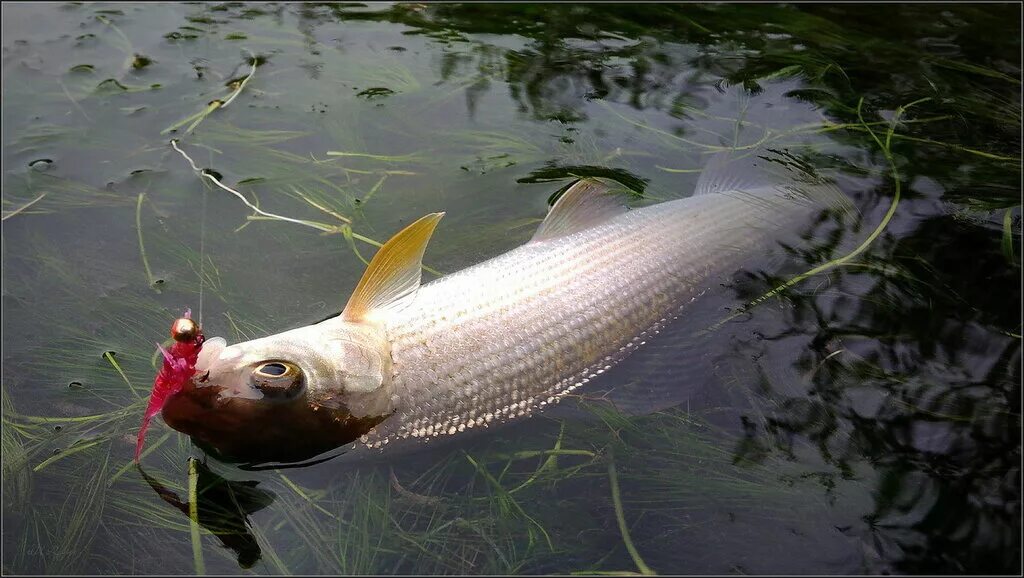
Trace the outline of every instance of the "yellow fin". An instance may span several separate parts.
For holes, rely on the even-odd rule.
[[[341,317],[347,321],[360,321],[371,311],[387,308],[399,307],[414,295],[420,285],[422,276],[422,259],[427,244],[436,226],[445,213],[441,212],[428,214],[405,228],[395,235],[381,247],[373,258],[355,289]]]
[[[531,239],[531,243],[543,241],[571,234],[588,228],[628,211],[628,207],[624,205],[622,196],[611,190],[607,185],[593,178],[585,178],[578,181],[566,190],[551,208],[547,216]]]

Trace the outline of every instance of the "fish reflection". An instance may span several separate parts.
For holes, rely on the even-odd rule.
[[[249,527],[248,516],[270,505],[275,499],[274,493],[256,488],[258,481],[232,481],[218,476],[200,461],[190,458],[198,475],[196,490],[197,502],[197,521],[199,525],[212,533],[222,544],[236,553],[239,567],[250,568],[261,558],[261,550]],[[190,504],[149,475],[139,466],[141,475],[163,500],[188,516]]]

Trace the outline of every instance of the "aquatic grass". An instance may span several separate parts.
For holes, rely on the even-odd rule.
[[[601,102],[602,106],[621,120],[639,128],[651,131],[661,137],[666,144],[674,145],[680,143],[689,145],[705,154],[727,151],[754,151],[770,145],[777,145],[784,142],[789,148],[812,146],[811,144],[788,140],[797,137],[804,137],[844,130],[857,131],[870,131],[872,126],[893,126],[892,122],[887,120],[867,122],[862,117],[855,123],[838,123],[824,118],[819,122],[799,125],[780,130],[761,123],[743,120],[742,115],[735,118],[724,117],[702,113],[706,119],[733,123],[732,144],[718,144],[705,143],[682,137],[652,126],[647,123],[629,118],[615,110],[609,103]],[[927,144],[945,146],[987,158],[1010,161],[1011,158],[962,147],[954,144],[931,141]],[[899,121],[901,125],[926,124],[948,120],[950,115],[937,115],[928,117]],[[744,126],[750,126],[761,131],[761,135],[753,142],[742,144],[738,136]],[[670,173],[700,173],[702,168],[683,168],[669,167],[658,164],[655,168]],[[896,139],[913,140],[918,138],[907,135],[895,134]],[[698,109],[687,108],[689,112]],[[718,139],[724,143],[726,139]]]
[[[930,139],[899,134],[894,134],[890,136],[887,133],[887,138],[891,138],[952,149],[953,150],[988,159],[1006,162],[1016,166],[1020,164],[1020,157],[1014,157],[992,153],[971,148],[955,143],[937,141]],[[848,125],[841,127],[847,130],[861,131],[866,132],[871,136],[873,136],[869,127],[862,123],[861,126],[850,126]]]
[[[491,473],[468,454],[464,456],[491,486],[495,494],[497,506],[502,515],[514,518],[521,517],[531,523],[528,527],[529,546],[533,546],[535,539],[535,535],[532,528],[536,528],[542,535],[551,551],[555,549],[550,536],[543,526],[527,513],[523,508]]]
[[[302,503],[294,503],[282,498],[281,507],[275,513],[279,514],[280,521],[275,525],[267,524],[277,537],[283,528],[288,527],[298,543],[285,553],[281,564],[301,572],[311,561],[315,561],[317,571],[327,573],[343,573],[345,569],[333,543],[329,526],[310,513],[309,509]],[[298,556],[296,551],[301,546],[305,552]],[[358,528],[352,528],[350,534],[355,534]],[[338,522],[338,526],[346,526],[345,522]],[[339,543],[346,538],[340,536]]]
[[[2,419],[3,427],[0,427],[0,448],[4,457],[0,462],[2,468],[4,489],[4,495],[12,500],[14,505],[22,505],[28,500],[32,485],[32,473],[28,467],[30,460],[25,445],[25,441],[38,438],[41,434],[39,428],[35,428],[12,421],[11,417],[15,415],[15,407],[5,387],[0,387],[0,399],[2,399]]]
[[[508,166],[544,159],[548,156],[547,151],[537,144],[521,136],[508,132],[473,130],[466,130],[455,133],[451,133],[446,136],[470,150],[478,162],[486,162],[497,163],[497,166]]]
[[[770,129],[765,128],[764,133],[760,140],[752,144],[744,145],[728,146],[716,145],[704,143],[676,135],[643,122],[634,120],[620,113],[610,104],[604,101],[600,101],[600,105],[606,110],[617,117],[621,120],[633,126],[647,130],[657,135],[661,138],[668,144],[684,143],[700,149],[712,152],[734,150],[742,150],[755,149],[768,140],[768,136]]]
[[[435,567],[457,572],[461,569],[477,567],[474,561],[482,553],[475,544],[481,540],[492,549],[492,558],[497,557],[506,569],[516,564],[502,552],[502,548],[490,535],[491,530],[481,527],[469,511],[462,512],[464,522],[438,514],[450,511],[452,504],[430,500],[401,501],[409,507],[399,507],[399,502],[371,498],[366,492],[378,493],[386,488],[375,474],[367,476],[356,474],[342,485],[336,486],[329,493],[335,497],[324,496],[318,502],[332,512],[344,512],[354,508],[339,528],[345,528],[346,544],[336,565],[321,562],[319,571],[367,571],[378,572],[385,568],[399,568],[398,564],[415,564],[420,567],[429,561]],[[440,464],[441,470],[434,469],[435,473],[441,475],[446,466],[454,463],[449,459]],[[288,516],[295,518],[294,508],[287,507]],[[372,547],[378,554],[373,557],[366,557]],[[467,541],[466,530],[477,539]],[[310,508],[300,508],[311,512]]]
[[[595,452],[566,450],[567,434],[563,425],[551,439],[546,449],[474,453],[461,461],[470,465],[485,485],[476,488],[471,484],[454,493],[441,493],[442,500],[404,499],[401,491],[388,501],[381,496],[388,486],[374,473],[366,474],[355,471],[313,495],[290,479],[281,481],[287,491],[280,495],[268,527],[280,536],[280,521],[294,526],[294,536],[306,545],[302,551],[315,553],[317,572],[379,572],[410,564],[422,568],[424,564],[449,572],[514,570],[529,567],[534,542],[554,541],[541,520],[528,509],[534,495],[523,500],[512,495],[529,493],[548,472],[560,479],[608,478],[597,471],[608,466],[606,462],[586,462],[587,474],[571,467],[557,471],[549,466],[557,455],[592,459]],[[458,479],[454,469],[462,452],[455,451],[422,472],[412,485],[430,487]],[[525,479],[510,483],[509,458],[518,460],[541,459],[541,466],[521,472]],[[336,524],[345,542],[335,558],[323,542],[334,517],[341,517]],[[294,570],[313,571],[310,558],[281,561]],[[664,433],[638,426],[631,429],[664,441]],[[742,493],[744,487],[717,486],[722,491]],[[646,474],[636,473],[632,483],[646,481]],[[573,432],[573,437],[590,438],[585,430]],[[516,546],[520,526],[526,543]],[[489,464],[498,466],[500,474],[491,474]],[[728,463],[728,451],[716,462]],[[665,464],[666,479],[673,466]],[[544,550],[555,554],[551,543]],[[679,481],[681,488],[693,482]],[[481,490],[491,497],[482,500]]]
[[[78,319],[65,317],[62,322],[72,325],[63,334],[57,336],[45,345],[35,348],[44,360],[28,359],[19,362],[19,367],[40,379],[52,383],[72,379],[86,385],[74,395],[94,395],[116,407],[121,407],[131,399],[140,400],[140,392],[123,386],[152,378],[151,368],[143,364],[150,354],[134,348],[133,343],[152,343],[154,335],[145,327],[165,326],[173,316],[160,306],[144,299],[136,299],[126,296],[118,302],[121,309],[109,313],[98,332],[94,323],[78,323]],[[76,303],[80,296],[69,290],[70,299],[50,298],[47,304],[61,308]],[[35,322],[44,324],[54,321],[44,313],[35,318]],[[71,395],[65,388],[66,394],[53,390],[53,395]],[[98,304],[103,309],[109,306],[105,300]],[[96,414],[101,418],[111,414]]]
[[[191,457],[188,461],[188,497],[190,528],[190,538],[192,546],[194,568],[197,575],[203,575],[206,573],[200,531],[198,512],[198,495],[197,491],[198,479],[198,473],[196,467],[197,460]]]
[[[288,187],[293,197],[298,199],[326,214],[336,219],[345,225],[351,225],[352,219],[343,215],[335,208],[330,208],[328,204],[334,204],[336,197],[322,192],[315,189],[300,188],[293,185]]]
[[[140,455],[139,459],[139,463],[144,462],[147,457],[152,454],[176,432],[169,431],[155,440],[148,443]],[[122,476],[133,467],[137,467],[138,463],[134,459],[126,460],[124,465],[113,473],[107,480],[107,485],[112,486]]]
[[[54,525],[48,525],[41,555],[44,551],[43,563],[47,573],[61,573],[66,570],[72,569],[83,553],[88,551],[97,534],[96,530],[99,524],[106,500],[106,487],[102,482],[107,466],[107,457],[104,452],[99,452],[103,457],[79,471],[80,476],[70,476],[70,483],[60,489],[55,503],[59,505],[54,509]]]
[[[625,520],[614,459],[608,462],[608,473],[612,498],[614,506],[616,518],[623,542],[626,548],[638,569],[642,575],[657,575],[644,561],[632,542],[628,527]]]
[[[273,546],[273,542],[266,535],[259,526],[251,523],[250,528],[254,537],[259,545],[262,552],[271,563],[276,570],[277,574],[289,576],[294,574],[286,563],[282,559]]]
[[[1003,228],[1002,237],[1002,251],[1008,263],[1012,266],[1016,264],[1014,256],[1012,226],[1012,208],[1005,210],[1002,221]]]
[[[149,287],[160,293],[157,280],[152,273],[148,260],[145,249],[143,238],[141,222],[141,213],[143,202],[145,198],[145,193],[139,193],[136,208],[136,228],[138,237],[140,254],[146,275]]]
[[[312,507],[331,518],[337,519],[337,515],[333,514],[321,506],[305,491],[294,483],[289,478],[279,471],[276,472],[289,488],[293,490],[297,495],[308,503]]]
[[[404,155],[382,155],[366,153],[339,151],[328,151],[324,154],[331,157],[352,158],[363,158],[388,163],[411,163],[420,162],[423,158],[420,153],[411,153]],[[328,161],[316,161],[322,163]]]
[[[381,514],[390,509],[390,495],[385,486],[378,480],[373,484],[357,482],[355,495],[349,505],[351,509],[349,523],[360,531],[350,533],[340,542],[337,554],[341,567],[352,573],[364,573],[375,567],[375,563],[388,532],[383,531],[386,520]],[[377,490],[384,487],[382,491]]]
[[[176,130],[189,123],[189,129],[194,129],[197,124],[222,105],[220,100],[214,100],[207,104],[205,108],[192,115],[174,123],[168,127],[162,130],[160,134],[166,134]],[[187,129],[186,134],[192,131]]]
[[[361,175],[377,175],[384,177],[389,175],[400,176],[415,176],[421,174],[413,170],[393,168],[396,164],[403,163],[414,166],[425,164],[429,161],[416,152],[405,155],[392,156],[357,153],[347,153],[340,151],[328,151],[327,154],[336,158],[319,159],[311,153],[309,159],[304,162],[311,162],[320,167],[328,167],[340,172],[348,182]],[[343,166],[337,162],[345,159],[357,161],[361,159],[371,168],[356,168],[347,164]],[[316,176],[314,180],[323,183],[326,179],[322,176]],[[381,168],[374,165],[382,163],[390,168]]]
[[[3,216],[0,221],[6,220],[24,211],[29,208],[36,203],[43,199],[48,194],[45,192],[41,193],[34,199]]]
[[[172,139],[169,144],[187,160],[194,171],[200,176],[211,181],[220,188],[232,194],[257,214],[246,217],[248,221],[254,221],[273,220],[293,223],[316,229],[328,234],[342,234],[347,239],[355,239],[379,248],[384,244],[351,230],[350,219],[324,207],[309,198],[309,194],[292,187],[293,194],[315,208],[343,221],[343,225],[329,225],[321,222],[291,218],[263,211],[256,204],[252,203],[239,192],[226,186],[208,170],[199,168],[191,158],[179,148],[177,139]],[[435,269],[423,264],[423,270],[438,276],[442,274]],[[353,250],[361,260],[366,261],[353,245]]]
[[[95,19],[103,23],[118,36],[118,40],[111,42],[111,44],[129,56],[135,55],[135,51],[131,42],[125,33],[108,18],[101,14],[95,14]],[[108,37],[104,37],[104,39],[108,39]]]
[[[361,206],[365,206],[371,199],[381,188],[389,175],[388,173],[384,173],[381,177],[361,199],[359,202]]]
[[[59,78],[57,81],[66,97],[81,115],[85,118],[87,122],[93,122],[92,119],[85,111],[74,97],[70,93],[64,83]]]
[[[88,127],[66,126],[49,124],[41,121],[20,130],[17,135],[12,135],[6,146],[11,147],[12,152],[26,153],[35,151],[78,139],[91,132]]]
[[[226,311],[222,314],[228,321],[234,333],[234,341],[241,341],[255,338],[258,335],[264,335],[269,333],[269,329],[255,320],[241,322],[247,329],[243,329],[235,320],[230,311]]]
[[[68,448],[61,451],[41,462],[33,468],[33,472],[38,472],[53,463],[85,450],[93,447],[110,439],[106,436],[102,436],[96,439],[78,442]]]
[[[185,259],[188,263],[190,268],[193,272],[200,283],[200,287],[205,287],[215,294],[221,292],[224,288],[219,269],[216,265],[211,256],[207,254],[203,256],[202,251],[198,260],[199,262],[198,269],[194,260],[190,259]],[[199,311],[201,315],[203,309],[201,299]],[[201,316],[198,321],[202,321]]]
[[[171,125],[160,132],[161,136],[176,130],[189,123],[189,125],[184,134],[188,135],[192,133],[194,129],[216,110],[225,108],[231,104],[237,97],[255,74],[259,61],[257,57],[247,50],[250,56],[249,63],[251,67],[250,71],[242,80],[232,82],[229,86],[231,91],[225,100],[215,99],[211,101],[201,110],[195,114]]]
[[[24,214],[42,214],[65,210],[96,209],[109,209],[127,205],[133,201],[113,191],[105,191],[82,182],[68,179],[59,176],[33,171],[7,176],[4,185],[3,204],[9,206],[14,205],[12,211],[45,193],[45,198],[38,201]]]
[[[229,145],[241,145],[248,149],[256,149],[306,136],[311,133],[307,131],[289,130],[265,130],[247,129],[236,126],[226,121],[220,120],[208,123],[202,132],[202,140],[204,144]],[[289,154],[288,159],[293,162],[307,160],[300,156]],[[279,151],[284,155],[284,151]]]
[[[929,63],[938,66],[1006,81],[1013,84],[1020,85],[1022,80],[990,68],[958,60],[935,56],[925,59]]]
[[[123,490],[119,492],[114,492],[111,501],[111,516],[118,525],[131,526],[144,530],[161,530],[183,534],[190,532],[191,522],[188,516],[182,516],[181,512],[168,506],[154,496],[152,489],[147,486],[138,486],[138,492],[128,492]],[[181,491],[178,487],[173,489]]]
[[[199,176],[212,182],[220,188],[230,193],[240,200],[262,218],[294,223],[320,230],[324,232],[334,232],[337,228],[317,222],[285,217],[264,211],[252,203],[241,193],[222,184],[220,180],[209,171],[205,169],[200,169],[190,157],[178,147],[178,139],[172,139],[169,144],[187,160],[192,168]],[[250,219],[257,220],[260,217],[250,217]]]
[[[346,59],[339,72],[340,77],[358,81],[361,91],[355,96],[373,100],[381,96],[398,95],[406,95],[418,92],[423,87],[411,70],[393,58],[378,58],[371,59],[367,58],[360,59],[354,58]],[[385,89],[390,92],[381,92],[380,96],[374,89]]]

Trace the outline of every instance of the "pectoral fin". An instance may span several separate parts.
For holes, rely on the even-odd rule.
[[[422,271],[422,260],[426,246],[437,224],[444,215],[444,212],[429,214],[412,223],[385,243],[373,258],[353,293],[342,315],[342,319],[349,321],[360,321],[371,311],[404,306],[414,295],[421,283]]]
[[[551,208],[547,216],[531,239],[531,243],[543,241],[571,234],[591,227],[628,211],[621,196],[612,191],[607,185],[593,178],[586,178],[580,180],[567,189]]]

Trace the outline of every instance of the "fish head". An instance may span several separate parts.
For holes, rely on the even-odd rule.
[[[358,439],[392,413],[390,348],[382,327],[367,322],[353,323],[336,318],[314,325],[228,346],[221,337],[207,340],[197,358],[195,374],[180,390],[169,397],[161,412],[169,426],[192,437],[198,444],[227,460],[254,463],[303,461]]]
[[[384,329],[387,318],[413,301],[421,282],[422,259],[426,244],[444,213],[431,213],[406,226],[379,249],[356,286],[342,314],[317,324],[229,346],[220,338],[205,340],[196,360],[195,372],[185,385],[168,396],[162,411],[165,422],[228,460],[252,462],[300,462],[361,438],[395,411],[392,383],[391,347]]]

